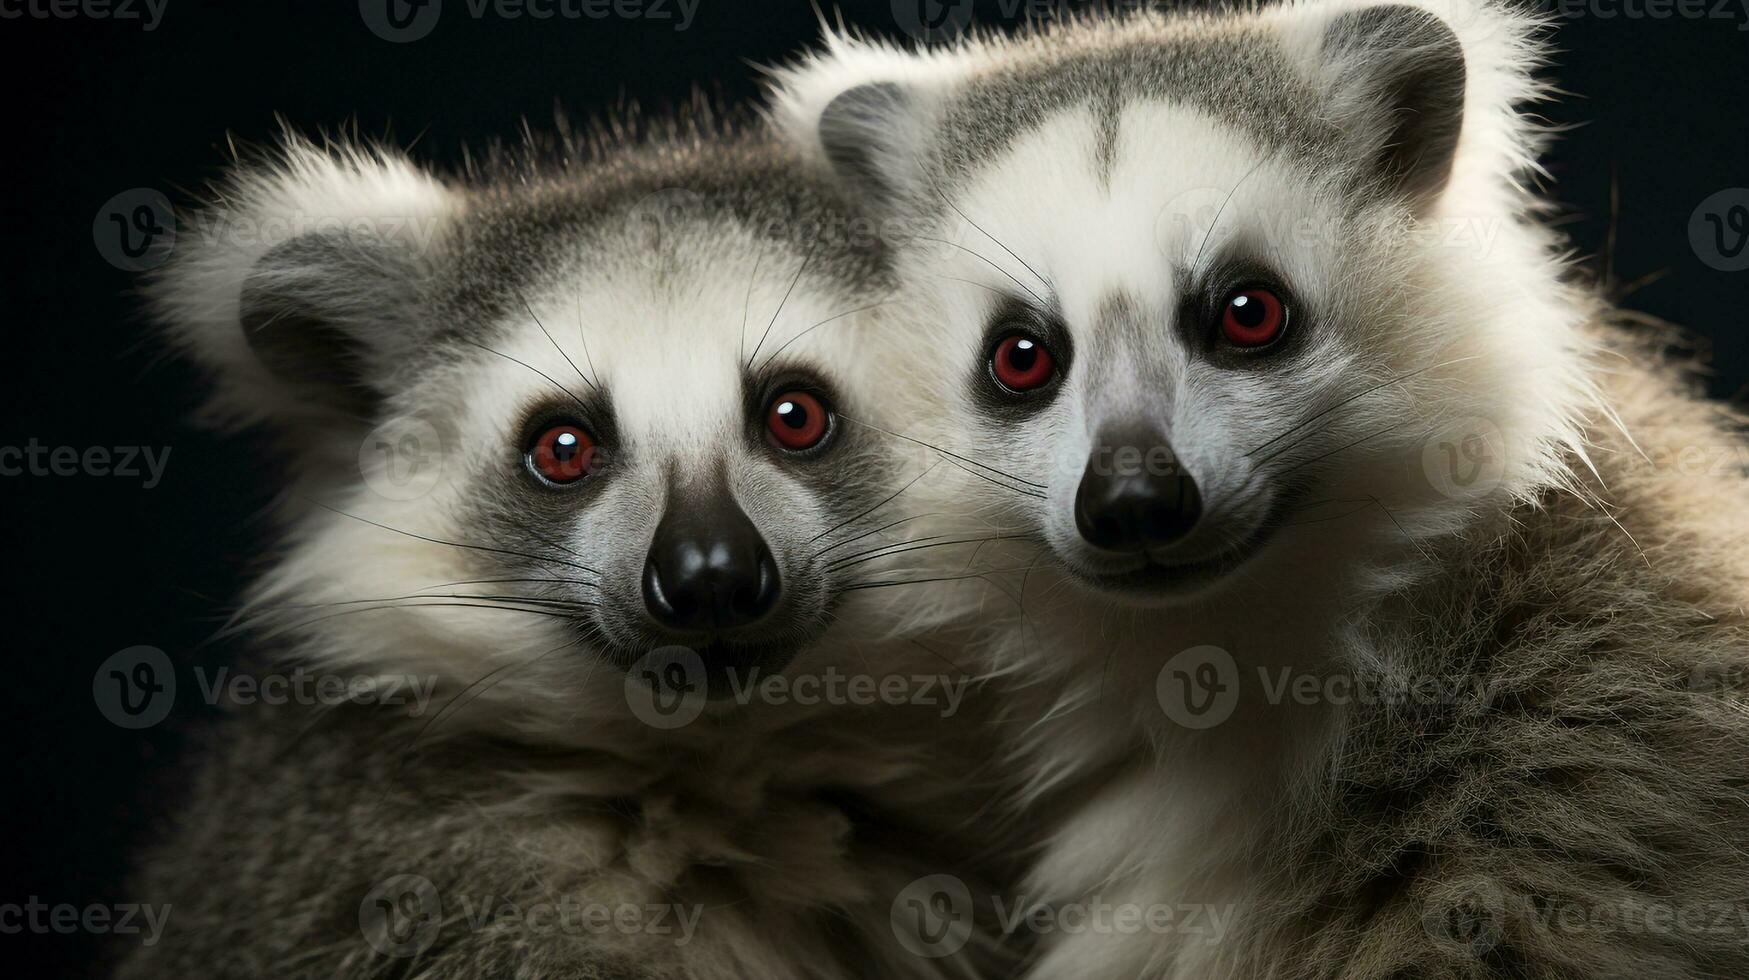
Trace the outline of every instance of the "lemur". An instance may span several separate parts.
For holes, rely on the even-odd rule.
[[[1021,536],[982,554],[1012,603],[971,581],[964,616],[982,627],[981,653],[1045,708],[1017,737],[1016,806],[1035,814],[1066,807],[1023,890],[1040,906],[1205,912],[1130,930],[1055,929],[1041,936],[1025,974],[1043,980],[1510,977],[1692,979],[1749,976],[1749,532],[1741,413],[1701,398],[1696,372],[1660,328],[1612,306],[1578,269],[1532,187],[1547,134],[1526,107],[1546,95],[1544,24],[1518,8],[1484,1],[1310,0],[1211,12],[1095,14],[920,50],[843,33],[775,75],[771,117],[824,170],[911,232],[895,260],[911,324],[895,339],[933,359],[910,398],[936,400],[909,433],[978,469],[977,491],[930,502],[968,524]]]
[[[949,977],[999,962],[1002,951],[969,935],[914,955],[894,896],[916,878],[949,869],[974,881],[1008,860],[976,818],[989,796],[980,701],[941,649],[907,640],[903,557],[887,560],[885,527],[905,515],[907,481],[879,373],[858,359],[891,286],[879,241],[858,230],[856,214],[778,143],[745,126],[698,121],[650,125],[645,136],[561,134],[442,175],[373,143],[301,141],[238,162],[146,293],[174,348],[212,376],[211,422],[272,432],[289,480],[277,510],[284,537],[238,619],[262,673],[303,669],[342,679],[428,678],[438,686],[428,714],[351,703],[237,708],[202,742],[191,790],[144,861],[138,891],[174,909],[164,939],[123,962],[119,976],[727,978]],[[819,686],[834,671],[878,685],[880,696]]]

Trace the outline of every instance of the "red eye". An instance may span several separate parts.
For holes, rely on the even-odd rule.
[[[555,484],[567,484],[575,482],[587,474],[595,454],[596,444],[581,427],[569,424],[558,424],[548,428],[542,433],[528,452],[528,464],[544,479]]]
[[[827,410],[817,397],[804,391],[790,391],[773,400],[767,412],[766,425],[774,440],[783,448],[794,451],[806,450],[820,444],[828,433],[830,419]]]
[[[991,357],[992,370],[997,380],[1005,387],[1015,392],[1023,392],[1041,387],[1053,378],[1055,370],[1054,359],[1042,343],[1025,334],[1013,334],[1000,341]]]
[[[1253,288],[1237,292],[1228,299],[1221,316],[1221,329],[1226,339],[1234,345],[1242,347],[1256,347],[1270,343],[1281,335],[1286,321],[1286,310],[1279,297],[1267,289]]]

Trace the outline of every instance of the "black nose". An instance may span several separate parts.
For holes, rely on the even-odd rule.
[[[657,622],[672,629],[690,631],[721,631],[754,624],[774,607],[780,591],[779,571],[763,538],[747,516],[726,494],[715,494],[708,504],[672,501],[656,531],[647,559],[641,586],[647,610]]]
[[[1077,527],[1084,539],[1099,549],[1115,551],[1137,551],[1173,543],[1188,534],[1202,514],[1202,501],[1194,479],[1179,463],[1164,437],[1152,432],[1133,432],[1102,438],[1089,459],[1076,495],[1075,512]]]

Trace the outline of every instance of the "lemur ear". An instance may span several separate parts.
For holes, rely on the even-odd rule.
[[[424,278],[417,249],[356,231],[312,232],[273,247],[256,261],[241,285],[238,328],[251,351],[279,385],[353,417],[370,417],[375,412],[382,377],[393,365],[385,363],[416,339],[417,326],[405,320],[419,305],[419,286]]]
[[[405,160],[385,151],[352,147],[321,148],[293,138],[265,164],[237,169],[220,187],[212,205],[182,225],[172,259],[147,286],[148,299],[174,344],[213,375],[215,391],[207,409],[211,419],[231,426],[268,422],[296,434],[368,425],[396,374],[429,336],[428,293],[461,206],[458,195]]]
[[[928,165],[930,141],[943,95],[957,83],[967,68],[961,53],[950,51],[909,51],[884,42],[828,33],[821,48],[770,74],[767,111],[775,130],[787,141],[832,171],[844,186],[876,214],[884,217],[905,214],[929,192]]]
[[[915,104],[898,83],[885,81],[862,84],[838,95],[822,110],[816,131],[823,154],[841,180],[865,201],[883,210],[895,210],[918,182],[921,150]]]
[[[1359,139],[1358,162],[1363,180],[1405,200],[1419,216],[1436,204],[1450,179],[1464,117],[1466,70],[1464,47],[1451,27],[1433,13],[1413,6],[1394,4],[1357,9],[1338,15],[1324,27],[1319,59],[1327,98],[1338,121]]]

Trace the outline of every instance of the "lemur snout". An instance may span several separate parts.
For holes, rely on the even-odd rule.
[[[642,589],[648,613],[662,626],[681,631],[721,631],[747,626],[759,621],[775,606],[780,590],[779,571],[767,545],[749,518],[726,493],[709,500],[672,504],[657,527],[644,569]]]
[[[1111,551],[1140,551],[1173,543],[1188,534],[1203,513],[1200,493],[1192,476],[1181,466],[1164,436],[1149,430],[1130,430],[1102,436],[1088,461],[1076,495],[1075,516],[1077,527],[1084,540],[1098,548]]]

